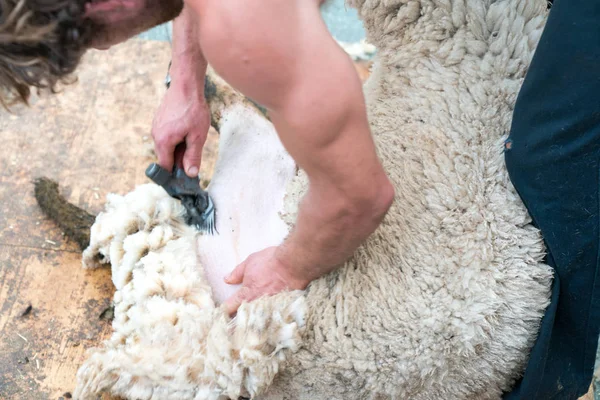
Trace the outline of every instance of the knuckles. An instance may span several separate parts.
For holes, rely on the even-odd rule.
[[[169,147],[169,146],[171,142],[170,135],[162,133],[161,134],[157,133],[159,131],[155,131],[154,133],[153,131],[153,137],[155,141],[155,145],[159,148],[164,148]]]

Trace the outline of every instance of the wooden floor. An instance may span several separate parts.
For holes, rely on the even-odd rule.
[[[0,110],[0,130],[2,137],[0,158],[0,400],[16,399],[23,400],[67,399],[74,388],[76,371],[85,358],[85,350],[97,345],[111,333],[110,321],[100,317],[110,304],[114,290],[108,269],[82,270],[80,249],[73,243],[65,238],[57,227],[43,216],[34,199],[32,180],[43,175],[58,181],[68,200],[96,215],[102,208],[107,192],[127,193],[136,185],[147,182],[144,173],[146,166],[154,160],[150,130],[153,115],[164,92],[163,82],[170,55],[170,45],[165,42],[133,40],[108,51],[88,53],[78,75],[78,82],[66,87],[59,95],[36,97],[30,107],[15,107],[12,115]],[[217,152],[217,134],[211,131],[203,159],[202,176],[210,177]],[[356,65],[362,79],[368,75],[366,63]]]
[[[96,214],[101,210],[108,192],[127,193],[136,185],[147,182],[144,173],[146,166],[154,160],[150,130],[153,114],[164,92],[163,82],[170,55],[170,46],[164,42],[132,41],[106,52],[92,52],[86,56],[85,64],[78,74],[78,82],[67,87],[58,95],[35,98],[30,108],[18,107],[10,114],[0,110],[0,130],[2,137],[0,155],[0,399],[30,399],[35,400],[67,398],[73,389],[76,370],[85,357],[85,349],[96,345],[110,334],[110,321],[98,318],[110,303],[114,291],[108,269],[88,271],[82,269],[80,251],[75,244],[65,239],[57,228],[43,216],[34,199],[32,179],[45,175],[57,181],[70,201]],[[211,132],[203,165],[204,170],[210,169],[216,153],[215,133]]]

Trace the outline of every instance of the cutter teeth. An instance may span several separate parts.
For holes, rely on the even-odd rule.
[[[216,231],[214,224],[214,220],[212,218],[202,223],[204,224],[198,224],[196,225],[196,229],[201,232],[204,233],[211,235]]]
[[[208,201],[209,203],[203,215],[203,223],[196,224],[196,228],[201,232],[212,235],[216,232],[215,215],[215,210],[214,205],[211,198],[209,196]]]

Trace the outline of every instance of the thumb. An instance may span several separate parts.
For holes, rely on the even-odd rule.
[[[191,133],[186,136],[186,150],[183,159],[183,165],[186,172],[188,176],[193,177],[197,176],[199,172],[199,168],[201,163],[202,153],[203,147],[206,140],[206,135],[200,135],[197,133]]]
[[[240,284],[243,282],[244,275],[247,262],[243,262],[243,263],[239,265],[226,277],[225,278],[225,283],[233,285]]]

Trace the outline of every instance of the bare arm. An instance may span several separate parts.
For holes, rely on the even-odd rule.
[[[168,90],[156,115],[153,126],[153,134],[160,165],[170,170],[175,162],[182,162],[185,170],[191,176],[197,175],[201,160],[202,149],[204,145],[210,123],[210,114],[204,98],[204,79],[207,68],[207,64],[197,39],[197,17],[193,9],[186,5],[180,14],[173,22],[172,64],[170,70],[172,81],[170,89]],[[183,156],[183,160],[174,160],[174,152],[176,145],[185,142],[186,150]]]
[[[241,92],[268,107],[275,126],[285,147],[301,168],[307,172],[310,181],[309,192],[302,202],[294,231],[270,256],[277,273],[290,288],[303,288],[311,281],[334,269],[346,260],[377,227],[393,201],[394,190],[377,157],[369,128],[361,85],[350,59],[331,37],[319,14],[318,1],[294,0],[189,0],[199,15],[199,40],[207,59],[219,74]],[[240,283],[250,264],[235,270],[228,283]],[[241,299],[251,299],[254,295],[248,289],[232,302],[233,309]],[[257,293],[278,289],[258,288]]]

